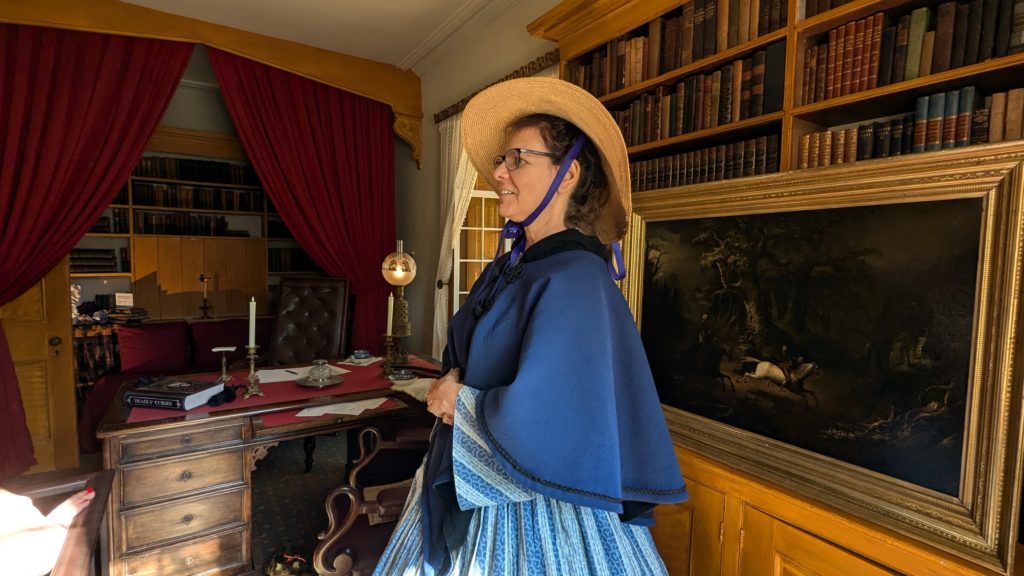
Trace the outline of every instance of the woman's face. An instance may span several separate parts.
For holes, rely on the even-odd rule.
[[[500,163],[494,170],[494,178],[500,183],[499,196],[499,214],[504,218],[519,222],[527,218],[543,199],[559,168],[550,157],[521,151],[521,163],[518,169],[510,171],[505,163]],[[527,127],[515,132],[506,144],[505,150],[520,148],[544,152],[549,152],[539,129],[535,127]],[[564,218],[564,203],[554,202],[543,213],[546,217],[548,212],[556,211],[561,204]]]

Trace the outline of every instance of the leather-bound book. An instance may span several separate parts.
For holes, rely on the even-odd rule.
[[[1012,10],[1012,19],[1010,36],[1008,54],[1015,54],[1024,51],[1024,0],[1014,0],[1014,4]]]
[[[820,144],[821,132],[815,132],[810,135],[809,147],[808,164],[808,168],[815,168],[820,166]]]
[[[758,36],[762,36],[771,32],[771,0],[759,0],[758,27]]]
[[[749,15],[749,35],[750,41],[760,36],[760,12],[761,14],[760,6],[761,0],[751,0]]]
[[[827,54],[826,77],[825,99],[830,99],[837,95],[835,77],[838,62],[837,53],[839,45],[838,34],[841,29],[831,29],[828,35]]]
[[[750,113],[752,118],[761,115],[764,111],[765,66],[767,54],[765,50],[757,51],[753,56],[753,67],[751,79]]]
[[[952,54],[952,47],[957,9],[957,3],[952,0],[938,5],[934,42],[934,46],[930,68],[932,73],[940,73],[950,69]]]
[[[910,15],[905,14],[899,18],[897,26],[896,41],[894,51],[891,83],[894,84],[901,82],[905,79],[905,70],[907,58],[907,51],[909,36]],[[979,2],[982,0],[975,0]]]
[[[933,54],[935,38],[935,31],[930,31],[925,33],[922,46],[921,59],[919,73],[919,77],[931,74],[931,67],[933,59]]]
[[[708,100],[705,112],[708,116],[708,128],[718,127],[721,116],[721,90],[722,70],[716,70],[711,75],[711,89],[710,96]]]
[[[970,4],[966,2],[965,3],[956,5],[951,51],[950,69],[958,68],[964,65],[967,36],[967,30],[970,8]]]
[[[818,166],[827,166],[831,165],[832,156],[833,136],[831,131],[826,130],[820,133],[819,140]]]
[[[754,139],[749,139],[744,141],[743,177],[754,176],[756,152],[756,143]]]
[[[922,7],[915,10],[911,13],[907,47],[907,54],[903,80],[909,80],[916,79],[919,75],[922,51],[924,43],[924,37],[930,25],[931,13],[929,7]]]
[[[693,0],[694,8],[692,26],[692,61],[695,62],[705,57],[704,50],[705,43],[704,38],[705,25],[704,24],[706,7],[706,3],[716,1],[714,0]]]
[[[844,163],[851,163],[857,161],[858,153],[859,127],[857,126],[844,129],[845,135]]]
[[[704,25],[703,38],[704,44],[702,56],[706,58],[715,54],[719,48],[717,42],[717,23],[718,21],[717,8],[719,0],[706,0],[704,8]]]
[[[929,102],[931,97],[927,96],[922,96],[917,98],[916,102],[912,153],[924,152],[926,148]]]
[[[904,123],[903,118],[895,118],[890,121],[889,132],[890,136],[889,141],[889,156],[897,156],[902,154],[904,133]]]
[[[774,173],[779,171],[779,157],[778,153],[779,149],[779,134],[772,134],[767,136],[766,149],[765,172],[768,173]]]
[[[742,88],[743,76],[743,60],[737,60],[732,63],[733,70],[731,74],[733,86],[732,89],[732,108],[731,117],[734,122],[741,119]]]
[[[727,64],[720,69],[720,98],[718,110],[718,124],[721,125],[732,122],[733,100],[733,77],[732,79],[733,68],[732,64]]]
[[[752,0],[740,0],[737,25],[737,35],[738,43],[742,44],[752,39],[750,32],[750,13]]]
[[[1007,106],[1007,92],[992,93],[992,98],[990,110],[988,142],[993,143],[1004,141],[1004,135]]]
[[[773,31],[780,29],[786,25],[788,0],[771,0],[770,7],[770,30]]]
[[[798,166],[801,170],[809,167],[809,158],[811,134],[806,134],[801,136],[798,149]]]
[[[855,21],[855,29],[853,59],[850,86],[850,93],[854,93],[860,91],[861,78],[866,75],[866,68],[869,63],[870,56],[868,51],[865,49],[866,23],[865,19]],[[867,55],[867,61],[864,60]]]
[[[814,88],[814,101],[821,101],[825,99],[826,90],[828,53],[827,46],[819,44],[817,52],[817,68],[819,72],[816,76],[816,84]]]
[[[728,0],[725,6],[720,6],[719,31],[718,43],[722,50],[738,45],[738,41],[740,0]],[[727,8],[727,12],[723,12],[723,7]]]
[[[988,143],[992,97],[984,97],[983,106],[979,107],[976,106],[972,114],[971,121],[971,128],[970,143],[971,145]]]
[[[692,63],[694,59],[694,25],[696,4],[697,0],[693,0],[683,5],[680,27],[679,55],[678,64],[680,66]]]
[[[974,111],[974,103],[976,91],[975,86],[967,86],[960,89],[956,123],[955,138],[955,147],[962,147],[970,144],[971,134],[971,124]]]
[[[890,156],[890,140],[891,136],[890,127],[890,122],[887,120],[881,120],[873,123],[874,134],[873,153],[873,158],[884,158]]]
[[[803,71],[801,89],[801,97],[800,104],[809,104],[814,102],[814,92],[813,87],[816,83],[817,65],[817,46],[810,46],[805,49]]]
[[[1008,91],[1006,101],[1006,106],[1004,136],[1005,141],[1016,140],[1022,138],[1022,120],[1024,120],[1024,88],[1016,88]]]
[[[884,27],[884,13],[880,12],[867,19],[866,39],[865,42],[868,55],[867,76],[862,75],[860,89],[865,90],[871,89],[877,86],[879,68],[880,64],[880,55],[882,35]]]
[[[859,125],[857,136],[857,160],[868,160],[874,158],[874,126],[871,122]]]
[[[982,21],[978,53],[978,62],[982,62],[993,57],[994,51],[997,22],[999,15],[999,4],[1000,0],[983,0]]]
[[[846,130],[836,130],[833,135],[833,143],[831,153],[831,158],[832,164],[843,164],[845,161],[844,150],[845,152]]]
[[[755,175],[762,175],[766,173],[767,144],[767,140],[765,136],[759,136],[755,138],[755,164],[754,169]]]
[[[856,22],[850,22],[845,25],[845,39],[843,51],[843,62],[840,95],[846,95],[851,93],[851,82],[853,75],[854,58],[856,42]]]
[[[925,147],[925,151],[933,151],[941,149],[942,145],[943,128],[943,124],[945,113],[945,93],[937,93],[929,96],[928,105],[928,113],[926,125]]]
[[[993,57],[1001,57],[1006,56],[1009,52],[1009,46],[1013,20],[1013,8],[1014,0],[999,0],[998,7],[997,25],[996,29],[994,46]]]
[[[959,106],[960,90],[950,90],[945,93],[944,115],[942,125],[942,132],[941,147],[944,149],[956,147],[956,142],[957,126],[959,114]]]
[[[968,15],[966,41],[964,53],[964,60],[963,64],[966,66],[979,62],[979,48],[982,25],[983,9],[983,0],[971,0]]]
[[[915,114],[908,114],[903,119],[903,143],[901,151],[903,155],[909,154],[913,152],[915,130],[916,130]]]
[[[896,26],[890,26],[883,29],[880,48],[879,63],[877,78],[877,86],[885,86],[892,83],[894,52],[897,31]]]

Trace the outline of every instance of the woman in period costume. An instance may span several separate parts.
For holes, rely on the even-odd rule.
[[[508,220],[502,235],[513,247],[489,265],[450,324],[442,374],[428,393],[428,409],[439,418],[425,462],[418,472],[402,516],[375,573],[381,575],[586,575],[649,575],[666,573],[648,530],[655,504],[683,501],[687,496],[639,335],[622,294],[612,280],[623,267],[617,241],[624,237],[630,212],[630,182],[625,144],[615,121],[597,99],[571,83],[549,78],[525,78],[499,83],[472,98],[461,119],[464,144],[477,170],[487,176],[499,196],[499,213]]]

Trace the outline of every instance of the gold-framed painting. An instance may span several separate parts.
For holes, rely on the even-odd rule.
[[[953,553],[1000,573],[1009,573],[1016,538],[1021,484],[1021,257],[1024,250],[1024,142],[973,147],[634,194],[632,224],[624,246],[632,280],[622,287],[639,326],[671,432],[681,445],[849,513]]]

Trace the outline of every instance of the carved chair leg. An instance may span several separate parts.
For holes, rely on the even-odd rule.
[[[315,436],[309,436],[304,438],[303,446],[305,454],[305,472],[307,473],[311,471],[314,463],[314,457],[313,457],[316,446],[316,441]]]

